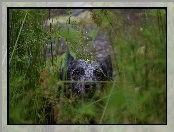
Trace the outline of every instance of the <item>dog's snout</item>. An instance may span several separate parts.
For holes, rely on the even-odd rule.
[[[85,84],[85,88],[89,89],[90,88],[90,84]]]

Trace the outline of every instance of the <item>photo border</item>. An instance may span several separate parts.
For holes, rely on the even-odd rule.
[[[132,131],[136,130],[145,131],[143,130],[152,131],[156,130],[159,131],[166,130],[166,127],[171,126],[172,126],[170,121],[167,126],[151,126],[153,125],[146,126],[142,125],[122,126],[106,125],[101,126],[83,125],[78,126],[74,125],[68,126],[60,126],[62,125],[52,126],[47,125],[41,126],[24,126],[26,125],[20,126],[21,125],[7,126],[6,123],[7,119],[5,119],[7,112],[5,108],[7,108],[7,83],[7,69],[6,65],[7,61],[6,60],[8,55],[7,54],[7,46],[6,48],[7,40],[7,34],[6,30],[7,32],[6,26],[7,28],[6,20],[8,19],[4,16],[8,16],[4,13],[7,13],[4,9],[9,6],[23,6],[21,7],[28,6],[34,7],[41,6],[48,6],[50,7],[52,3],[47,2],[45,3],[39,3],[41,2],[34,3],[18,2],[20,3],[12,2],[4,2],[2,6],[3,10],[2,15],[2,44],[2,76],[3,74],[2,83],[2,120],[3,132],[6,131],[34,131],[46,129],[47,130],[56,131],[61,129],[62,128],[68,131],[70,129],[69,127],[73,128],[70,130],[87,130],[94,131],[92,130],[98,131],[103,130],[101,131],[110,130],[115,130],[115,129],[120,131],[127,130]],[[170,32],[173,26],[173,18],[172,13],[174,6],[170,6],[173,4],[174,5],[173,1],[172,4],[168,3],[163,3],[161,2],[157,3],[145,2],[149,5],[159,7],[163,6],[162,7],[166,6],[169,14],[167,14],[168,18],[168,24],[167,31]],[[100,3],[94,2],[77,2],[80,6],[88,6],[92,7],[95,6],[108,6],[109,4],[110,3],[112,7],[113,6],[123,6],[123,5],[128,3],[129,7],[130,6],[129,2],[111,2],[113,3],[108,2],[98,2]],[[167,61],[167,66],[169,65],[167,73],[169,73],[169,77],[167,81],[167,92],[168,94],[167,99],[171,100],[172,96],[171,95],[173,89],[171,89],[173,76],[169,70],[173,71],[172,70],[170,66],[174,66],[170,63],[173,63]],[[172,56],[174,56],[168,53],[172,50],[168,48],[169,47],[173,48],[172,43],[171,45],[172,40],[173,42],[172,35],[168,35],[167,38],[168,42],[167,48],[167,60],[173,61],[172,60]],[[67,4],[68,8],[70,6],[74,6],[75,2],[57,2],[58,6],[65,6],[61,3]],[[172,114],[172,116],[167,115],[169,116],[168,120],[173,119],[169,117],[174,117],[172,113],[169,110],[172,110],[173,105],[170,105],[170,101],[168,101],[168,114]],[[55,2],[53,6],[56,6]],[[132,6],[133,4],[135,2],[132,2]],[[145,3],[144,6],[146,5]]]

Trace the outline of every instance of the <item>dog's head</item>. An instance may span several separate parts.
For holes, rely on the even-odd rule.
[[[88,92],[89,91],[96,91],[94,90],[102,87],[102,83],[99,81],[107,81],[112,80],[113,75],[112,63],[109,55],[103,62],[99,62],[95,60],[90,63],[89,62],[84,60],[85,59],[79,59],[75,60],[71,55],[72,54],[68,53],[67,60],[67,66],[63,68],[63,70],[60,75],[60,78],[63,80],[65,74],[67,75],[65,80],[70,81],[68,84],[69,84],[69,86],[74,93],[82,95]]]

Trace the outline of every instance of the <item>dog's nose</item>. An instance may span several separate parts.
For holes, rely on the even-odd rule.
[[[85,84],[85,88],[88,88],[86,89],[90,88],[90,84]]]

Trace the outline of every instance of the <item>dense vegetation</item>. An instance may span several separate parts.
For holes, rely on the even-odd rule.
[[[62,95],[62,102],[55,105],[57,94],[57,88],[63,85],[59,79],[58,75],[63,64],[65,54],[61,54],[57,57],[53,52],[52,40],[63,37],[67,40],[72,53],[76,58],[80,57],[92,59],[92,55],[86,54],[83,52],[75,52],[80,47],[91,46],[89,45],[83,45],[84,41],[83,34],[78,31],[83,31],[82,25],[78,23],[74,29],[72,26],[71,21],[66,25],[55,28],[44,26],[44,21],[49,19],[50,11],[45,9],[9,9],[9,59],[8,57],[9,66],[9,124],[46,124],[46,113],[45,109],[49,103],[55,104],[54,110],[54,116],[57,120],[57,123],[70,124],[89,124],[92,119],[95,123],[108,124],[166,124],[166,10],[162,9],[146,10],[139,12],[137,18],[127,21],[127,15],[129,12],[133,14],[134,10],[123,10],[119,13],[114,10],[104,10],[92,11],[91,17],[93,21],[98,27],[102,27],[110,36],[114,51],[116,52],[112,58],[113,65],[116,76],[117,75],[113,82],[108,82],[105,89],[98,94],[96,98],[89,99],[88,101],[69,99]],[[51,43],[50,60],[46,57],[47,48],[46,44]],[[98,30],[94,29],[89,35],[94,40]],[[71,10],[67,10],[68,14]]]

